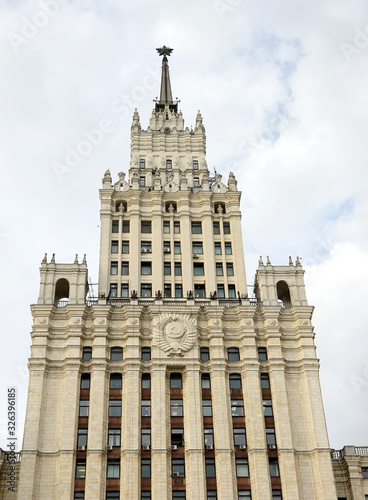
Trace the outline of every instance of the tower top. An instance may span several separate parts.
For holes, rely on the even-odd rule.
[[[170,56],[173,49],[169,48],[164,45],[161,47],[156,49],[160,56],[163,56],[162,65],[161,83],[160,96],[160,100],[156,101],[155,110],[156,112],[160,111],[164,111],[167,105],[171,111],[177,112],[178,105],[178,101],[173,101],[170,78],[169,71],[168,61],[167,56]]]

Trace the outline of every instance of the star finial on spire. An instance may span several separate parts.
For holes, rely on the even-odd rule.
[[[156,48],[156,49],[160,56],[170,56],[173,49],[169,48],[164,45],[160,48]]]

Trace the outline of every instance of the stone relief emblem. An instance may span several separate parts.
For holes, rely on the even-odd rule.
[[[172,315],[166,314],[161,314],[154,330],[154,340],[162,350],[166,352],[168,356],[183,356],[183,353],[191,349],[195,343],[196,337],[196,323],[194,319],[191,319],[189,315],[177,314]]]

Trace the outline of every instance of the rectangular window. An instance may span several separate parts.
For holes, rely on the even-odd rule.
[[[141,221],[141,233],[151,233],[151,221]]]
[[[169,234],[170,232],[170,221],[163,221],[163,233],[165,234]]]
[[[180,284],[175,284],[175,297],[177,298],[181,298],[183,295],[182,289],[182,285]]]
[[[107,460],[107,478],[119,478],[120,476],[120,460],[115,459],[113,460]]]
[[[141,416],[144,417],[150,417],[151,415],[151,400],[142,400],[141,403]]]
[[[109,403],[109,417],[121,417],[121,400],[110,400]]]
[[[225,242],[225,254],[227,255],[231,255],[232,253],[232,249],[231,242]]]
[[[228,297],[231,298],[236,298],[235,287],[235,285],[228,285]]]
[[[151,476],[151,460],[149,459],[142,459],[141,462],[141,477],[144,478],[150,478]]]
[[[164,284],[164,297],[167,298],[171,298],[172,294],[172,291],[171,284]]]
[[[182,377],[180,373],[174,373],[170,374],[170,388],[173,389],[181,389],[182,387]]]
[[[274,428],[266,428],[266,437],[267,445],[271,445],[272,446],[276,445],[275,430]]]
[[[125,261],[122,262],[121,274],[124,275],[129,275],[129,262]]]
[[[85,495],[84,493],[86,492],[82,491],[75,491],[74,494],[74,500],[83,500],[85,499]]]
[[[227,263],[226,266],[227,272],[227,276],[234,276],[234,274],[233,263]]]
[[[169,262],[164,262],[164,275],[166,276],[171,275],[171,263]]]
[[[215,459],[211,458],[206,458],[205,461],[205,463],[206,477],[211,478],[216,477],[215,470]]]
[[[140,167],[141,169],[145,169],[145,159],[140,159]]]
[[[172,399],[170,401],[170,416],[173,417],[182,417],[183,415],[183,400],[179,399],[180,400]]]
[[[201,361],[208,361],[210,358],[209,348],[207,347],[204,347],[200,348],[200,357]]]
[[[172,459],[172,473],[173,477],[185,477],[185,466],[184,459]]]
[[[164,241],[163,244],[163,249],[164,253],[171,253],[171,246],[170,241]]]
[[[199,177],[194,177],[194,187],[198,187],[200,186],[200,182]]]
[[[119,221],[117,220],[113,220],[112,223],[112,233],[118,233],[119,231]]]
[[[270,385],[269,376],[268,374],[261,374],[261,388],[264,389],[270,389]]]
[[[207,500],[217,500],[217,491],[213,490],[207,490]]]
[[[203,417],[212,417],[212,400],[210,399],[205,399],[203,400],[202,401],[202,409]]]
[[[114,261],[111,262],[110,273],[112,275],[117,275],[118,273],[118,262]]]
[[[181,247],[180,242],[174,242],[174,254],[181,254]]]
[[[172,161],[173,160],[170,159],[166,160],[166,168],[169,170],[173,169],[172,168]]]
[[[219,222],[213,222],[213,232],[216,236],[216,234],[220,234],[220,227]]]
[[[83,360],[87,360],[87,361],[92,359],[92,347],[84,347],[83,349],[82,358]]]
[[[219,276],[223,276],[223,267],[222,263],[216,263],[216,275]]]
[[[76,463],[76,473],[75,477],[81,479],[85,478],[86,476],[86,460],[77,460]]]
[[[281,490],[272,490],[272,500],[282,500],[282,494]],[[366,495],[366,500],[368,500],[368,495]]]
[[[215,242],[214,245],[215,251],[215,255],[221,255],[222,253],[221,246],[221,242]]]
[[[272,401],[270,400],[263,400],[263,404],[264,416],[266,417],[271,416],[272,418],[273,414],[272,405]]]
[[[279,473],[278,460],[277,458],[269,458],[269,462],[270,474],[271,477],[279,477]]]
[[[142,489],[141,494],[141,500],[151,500],[151,492],[149,491],[143,491]]]
[[[152,273],[152,263],[150,262],[141,262],[141,275],[151,275]]]
[[[175,262],[174,266],[175,272],[175,276],[181,276],[182,274],[182,270],[181,263],[179,262]]]
[[[121,297],[123,298],[127,298],[129,295],[129,287],[127,283],[123,283],[122,285],[121,283]]]
[[[182,446],[184,446],[184,430],[181,428],[172,428],[171,431],[171,445]]]
[[[228,353],[228,360],[231,361],[239,361],[240,359],[240,357],[239,348],[235,347],[231,347],[227,349]]]
[[[79,417],[88,417],[89,413],[89,400],[81,400],[79,403]]]
[[[249,477],[249,472],[248,459],[246,458],[237,458],[235,459],[236,463],[236,476],[239,477]]]
[[[362,467],[361,472],[362,470],[362,477],[364,478],[368,478],[368,467]]]
[[[209,446],[214,445],[214,441],[213,428],[205,428],[204,431],[204,442],[205,446]]]
[[[78,429],[77,445],[78,447],[83,446],[87,446],[87,439],[88,429]]]
[[[221,284],[217,286],[217,290],[218,298],[224,298],[225,296],[225,289],[223,284]]]
[[[201,381],[201,385],[202,389],[209,389],[211,388],[210,381],[210,375],[208,374],[202,374]]]
[[[117,491],[107,491],[106,494],[106,500],[119,500],[120,498],[120,493]]]
[[[249,490],[238,490],[238,500],[251,500],[251,491]]]
[[[244,404],[243,400],[231,400],[231,409],[232,417],[237,417],[244,416]]]
[[[109,446],[113,446],[120,447],[121,445],[121,429],[110,428],[109,430],[108,428],[108,444]]]
[[[184,491],[177,491],[173,490],[172,493],[172,499],[175,500],[185,500],[186,498],[186,492]]]
[[[192,230],[192,234],[202,234],[202,227],[201,222],[192,222],[191,224]]]
[[[267,361],[268,357],[267,356],[267,348],[265,347],[259,347],[258,350],[258,359],[261,361]]]
[[[223,233],[226,234],[230,234],[230,222],[223,222]]]
[[[128,220],[124,221],[123,220],[122,228],[122,232],[125,233],[129,233],[130,231],[130,221]]]
[[[151,429],[143,428],[141,430],[141,445],[144,446],[150,446],[151,444]]]
[[[181,222],[178,221],[174,222],[174,234],[180,234],[180,223]]]
[[[203,243],[201,242],[193,242],[192,245],[192,253],[195,254],[203,254]]]
[[[197,170],[199,169],[199,165],[197,160],[193,160],[193,170]]]
[[[144,187],[145,186],[145,182],[146,180],[144,176],[141,176],[139,179],[139,185],[140,187]]]
[[[242,387],[241,379],[241,375],[239,374],[230,374],[229,377],[229,383],[230,389],[241,389]]]
[[[81,377],[81,383],[80,388],[83,389],[90,389],[90,374],[82,374]]]
[[[113,240],[111,243],[111,253],[118,253],[118,242],[117,240]]]
[[[141,358],[143,361],[147,361],[151,360],[151,348],[149,347],[142,347],[141,350]]]
[[[122,254],[129,254],[129,241],[122,241]]]
[[[150,389],[151,387],[150,375],[149,373],[145,373],[143,374],[142,375],[141,384],[141,388],[144,389]]]
[[[141,241],[141,253],[151,253],[152,249],[152,245],[151,241]]]
[[[234,440],[234,444],[235,446],[246,445],[246,433],[244,428],[234,428],[233,431]]]
[[[141,297],[152,297],[152,285],[150,284],[141,284]]]
[[[204,298],[206,297],[205,286],[204,284],[195,284],[194,288],[194,292],[195,298]]]
[[[112,283],[111,285],[110,283],[110,288],[109,297],[113,298],[116,297],[117,297],[117,285],[116,283]]]
[[[194,276],[203,276],[204,274],[204,264],[202,263],[194,263],[193,266]]]
[[[122,374],[116,373],[114,373],[110,375],[110,389],[121,389],[122,387]]]

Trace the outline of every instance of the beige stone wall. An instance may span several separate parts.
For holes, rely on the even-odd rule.
[[[332,462],[334,475],[336,484],[337,496],[340,498],[346,498],[346,500],[354,500],[365,499],[368,495],[368,478],[363,478],[362,468],[366,468],[368,471],[368,447],[364,446],[360,447],[356,446],[346,446],[341,450],[332,450]]]

